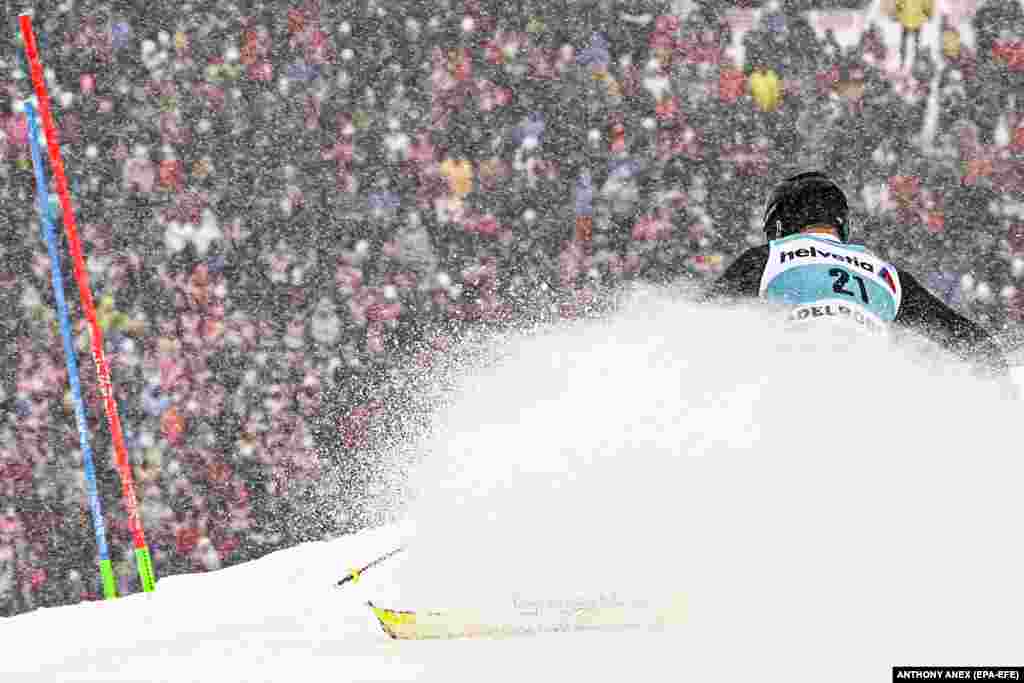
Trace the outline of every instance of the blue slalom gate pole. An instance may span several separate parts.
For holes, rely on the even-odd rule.
[[[30,100],[25,106],[29,130],[29,136],[36,179],[39,215],[51,262],[52,283],[56,302],[80,442],[86,478],[86,486],[98,553],[104,599],[117,598],[116,583],[110,558],[101,503],[98,492],[84,404],[81,394],[80,382],[67,303],[65,299],[56,234],[54,227],[40,142],[40,131],[34,106]]]

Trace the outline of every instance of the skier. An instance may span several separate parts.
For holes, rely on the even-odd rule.
[[[1009,389],[1010,385],[1007,362],[1000,348],[986,330],[952,310],[929,292],[908,271],[898,269],[869,252],[864,246],[849,243],[848,204],[841,188],[822,172],[810,171],[787,178],[770,193],[763,216],[763,229],[769,244],[747,250],[703,293],[702,300],[715,301],[758,298],[787,306],[790,322],[798,327],[829,320],[870,333],[886,334],[892,327],[912,329],[973,366],[978,375],[999,379]]]

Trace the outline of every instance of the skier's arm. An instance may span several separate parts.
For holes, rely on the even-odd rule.
[[[903,292],[901,306],[894,323],[922,334],[963,360],[972,362],[988,375],[1006,378],[1009,374],[1007,362],[1001,349],[987,331],[976,323],[957,313],[932,294],[909,273],[900,269],[899,274]]]
[[[747,250],[734,261],[729,266],[720,277],[710,284],[702,293],[700,299],[706,302],[719,301],[742,298],[756,298],[759,292],[761,279],[767,262],[769,248],[765,245]]]

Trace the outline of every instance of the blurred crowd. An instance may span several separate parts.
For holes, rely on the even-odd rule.
[[[835,176],[850,196],[855,238],[919,275],[937,295],[998,333],[1021,321],[1024,309],[1024,13],[1018,0],[992,0],[952,18],[926,0],[896,0],[845,49],[807,5],[786,1],[758,9],[698,1],[684,11],[667,1],[321,0],[122,3],[109,0],[31,2],[37,32],[144,522],[158,577],[226,566],[329,532],[369,523],[346,507],[371,467],[366,450],[401,392],[388,378],[402,362],[428,366],[468,328],[505,325],[524,316],[555,319],[585,315],[608,291],[636,282],[701,282],[715,276],[742,250],[761,241],[759,215],[769,186],[793,171],[820,168]],[[36,212],[34,179],[22,101],[32,90],[13,14],[0,44],[0,616],[98,597],[100,590],[83,469],[50,277],[50,265]],[[66,246],[61,264],[72,313],[109,540],[120,592],[139,590],[113,456]],[[309,511],[320,477],[343,472],[337,518]],[[941,32],[939,59],[918,38],[930,22]],[[741,60],[732,40],[745,15],[758,17],[743,35]],[[901,27],[899,45],[883,40],[885,22]]]

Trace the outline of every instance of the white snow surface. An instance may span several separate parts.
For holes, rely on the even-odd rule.
[[[957,369],[864,341],[851,348],[826,337],[785,335],[760,311],[697,308],[674,295],[649,292],[638,296],[614,317],[493,340],[491,362],[463,365],[458,391],[430,416],[431,430],[418,441],[403,522],[333,540],[310,543],[216,572],[160,579],[155,593],[30,613],[0,622],[0,681],[36,681],[590,681],[889,680],[891,665],[1020,665],[1024,601],[1019,403],[1009,402]],[[663,632],[549,634],[494,640],[395,642],[382,634],[364,602],[406,607],[459,607],[524,600],[594,599],[603,596],[665,598],[678,590],[687,595],[687,623]],[[410,548],[339,590],[333,585],[348,568],[366,563],[401,543]],[[428,380],[405,408],[406,416],[438,402]]]

